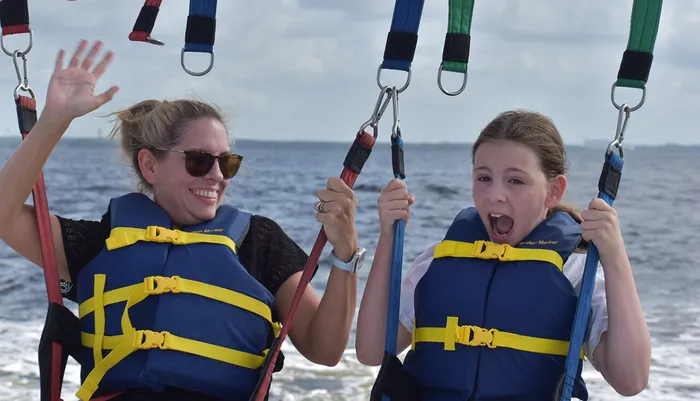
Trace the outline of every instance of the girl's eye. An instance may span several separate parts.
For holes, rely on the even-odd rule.
[[[482,182],[488,182],[490,181],[490,177],[484,176],[482,176],[477,178],[477,181]]]
[[[515,178],[508,181],[512,182],[510,183],[517,184],[524,184],[524,182],[522,180]]]

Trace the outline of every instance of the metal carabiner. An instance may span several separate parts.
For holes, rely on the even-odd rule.
[[[624,158],[623,153],[623,149],[622,145],[629,118],[630,118],[631,110],[628,104],[624,103],[619,107],[617,126],[616,133],[614,139],[609,144],[606,151],[608,154],[612,152],[612,148],[615,147],[618,149],[619,154],[621,158]]]
[[[26,53],[16,50],[12,56],[15,69],[17,77],[18,83],[14,90],[14,95],[16,99],[19,95],[19,91],[22,90],[28,92],[32,98],[36,98],[33,91],[29,84],[28,75],[27,59],[25,55]],[[22,60],[22,67],[20,68],[19,61],[20,57]]]
[[[376,138],[378,135],[378,124],[380,120],[387,108],[389,103],[392,99],[391,94],[392,88],[386,87],[381,90],[376,102],[374,109],[370,118],[365,122],[361,126],[358,132],[363,132],[367,127],[372,127],[374,131],[374,137]]]
[[[398,92],[395,87],[392,88],[391,99],[392,101],[393,119],[392,131],[391,138],[401,137],[400,126],[399,108],[398,101],[398,96],[399,90]]]

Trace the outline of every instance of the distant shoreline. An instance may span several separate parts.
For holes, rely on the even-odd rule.
[[[346,146],[350,144],[352,140],[344,141],[295,140],[268,140],[246,139],[235,139],[236,144],[241,145],[264,146],[269,146],[274,144],[290,146],[299,145],[307,146],[311,145],[326,146]],[[105,137],[67,137],[61,139],[58,145],[70,143],[74,144],[79,143],[86,145],[102,143],[109,143],[118,146],[118,140],[111,140]],[[700,149],[700,144],[681,144],[677,143],[655,144],[638,144],[630,142],[625,143],[627,149],[638,148],[669,148]],[[466,148],[471,147],[472,142],[405,142],[405,146],[410,147],[434,147],[438,148],[443,147],[462,146]],[[570,144],[566,147],[573,148],[597,149],[607,146],[609,140],[598,139],[586,140],[583,144]],[[14,145],[19,144],[20,140],[18,137],[4,136],[0,136],[0,146]],[[388,138],[384,141],[381,141],[376,145],[381,147],[390,146]]]

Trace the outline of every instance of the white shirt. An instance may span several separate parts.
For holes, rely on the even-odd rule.
[[[404,277],[401,287],[399,319],[402,324],[408,331],[412,332],[415,317],[414,302],[414,294],[416,286],[419,281],[427,271],[433,259],[434,249],[437,244],[434,244],[417,257]],[[584,353],[596,370],[598,370],[593,359],[593,352],[599,343],[601,335],[608,329],[608,319],[604,277],[602,267],[599,262],[598,266],[591,304],[592,314],[587,327],[588,341],[584,343]],[[572,253],[563,267],[563,273],[571,283],[577,295],[580,293],[581,282],[585,266],[586,254],[580,253]]]

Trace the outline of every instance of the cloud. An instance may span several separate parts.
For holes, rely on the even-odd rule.
[[[73,49],[80,38],[103,40],[117,55],[113,65],[100,81],[98,91],[116,83],[121,89],[115,99],[94,115],[76,120],[67,136],[94,136],[98,129],[109,131],[108,121],[96,117],[144,99],[195,96],[215,102],[234,116],[232,124],[236,138],[327,140],[350,141],[359,125],[369,117],[379,91],[375,80],[395,4],[370,0],[335,2],[320,0],[269,0],[261,2],[218,2],[214,69],[204,77],[189,77],[180,66],[180,54],[183,44],[189,1],[169,0],[162,5],[152,36],[166,43],[161,47],[127,40],[142,3],[69,1],[38,2],[30,0],[31,24],[35,33],[34,49],[29,55],[30,79],[41,106],[58,48]],[[613,135],[617,114],[610,101],[610,87],[615,79],[629,31],[632,0],[616,1],[501,0],[475,2],[467,89],[458,97],[447,97],[438,90],[436,82],[448,17],[447,1],[425,1],[410,86],[400,97],[402,131],[406,142],[472,141],[493,116],[505,109],[520,107],[538,110],[554,117],[568,143],[579,143],[588,138],[608,138]],[[699,143],[699,136],[688,129],[700,99],[700,85],[695,77],[700,69],[700,51],[690,40],[700,35],[700,0],[686,0],[682,2],[665,2],[645,106],[633,114],[627,139],[631,143]],[[11,92],[17,82],[10,58],[0,63],[0,116],[6,123],[0,132],[17,130]],[[190,69],[205,69],[209,56],[187,53],[186,63]],[[406,74],[383,70],[383,82],[401,85]],[[637,103],[640,93],[620,90],[620,101]],[[462,77],[446,73],[445,85],[456,89]],[[9,37],[7,46],[20,46],[23,38]],[[390,122],[380,125],[386,141]]]

